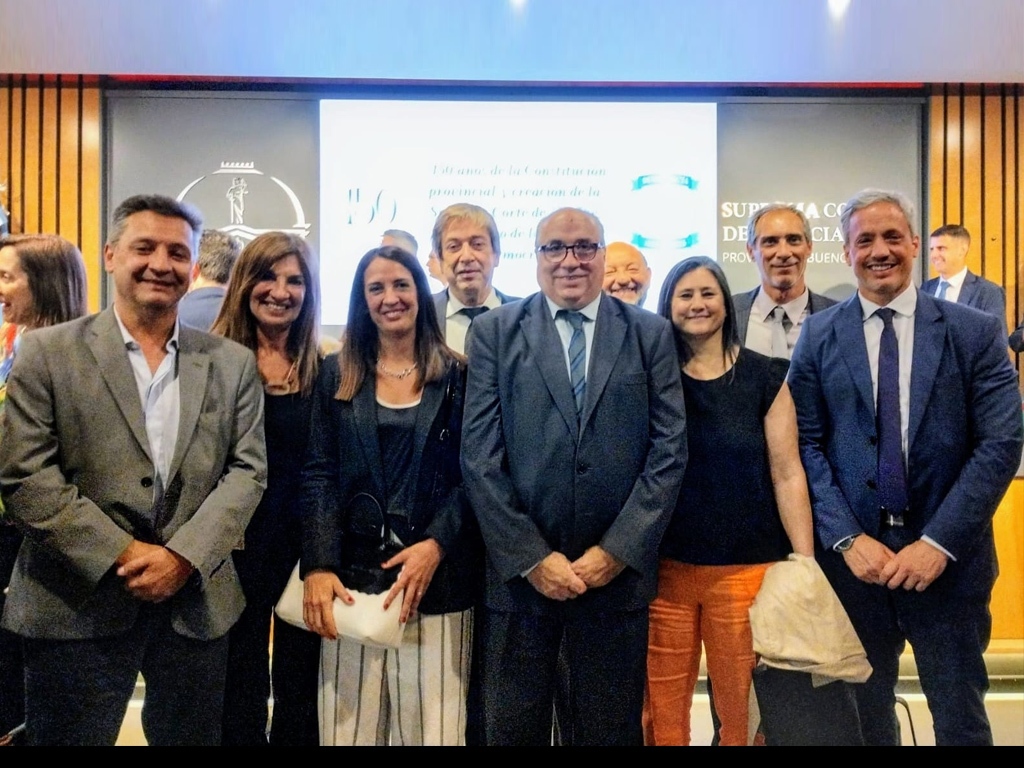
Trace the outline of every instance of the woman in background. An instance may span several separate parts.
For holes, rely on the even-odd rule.
[[[305,529],[302,563],[305,580],[304,621],[322,637],[321,738],[324,745],[462,745],[465,741],[465,710],[471,640],[471,610],[482,581],[482,543],[462,491],[459,461],[465,370],[464,360],[444,344],[424,271],[411,254],[397,247],[383,246],[367,252],[356,267],[344,345],[338,356],[326,359],[318,381],[302,495]],[[386,602],[402,599],[401,620],[408,623],[399,649],[381,650],[338,636],[333,616],[334,599],[355,603],[340,577],[348,521],[369,504],[374,518],[386,516],[392,542],[400,551],[382,565],[400,572]]]
[[[3,322],[0,326],[0,414],[6,400],[6,383],[23,333],[41,327],[59,324],[84,316],[87,312],[85,266],[79,249],[58,235],[29,234],[0,237],[0,302],[3,312]],[[0,737],[22,723],[24,716],[24,674],[20,638],[0,629]],[[4,607],[5,595],[22,537],[13,526],[2,520],[3,507],[0,502],[0,613]]]
[[[301,531],[298,502],[302,463],[309,431],[311,398],[320,362],[317,341],[319,286],[314,257],[305,241],[289,233],[266,232],[247,244],[235,264],[221,309],[211,332],[242,344],[254,352],[265,389],[264,409],[268,467],[267,489],[245,532],[244,547],[233,554],[247,605],[229,635],[229,653],[223,721],[224,745],[267,745],[268,697],[273,689],[274,706],[269,738],[270,745],[317,745],[316,701],[320,638],[282,622],[274,622],[272,670],[268,671],[268,645],[273,610],[301,553]]]
[[[673,323],[686,404],[689,457],[677,505],[662,542],[658,594],[650,609],[647,695],[644,710],[645,742],[651,745],[689,745],[690,713],[703,642],[717,711],[721,721],[721,746],[746,745],[748,738],[748,699],[755,660],[748,612],[768,567],[792,551],[813,557],[812,517],[806,480],[798,452],[796,412],[785,379],[789,362],[767,357],[740,347],[732,299],[722,267],[707,257],[693,257],[674,266],[662,287],[658,312]]]

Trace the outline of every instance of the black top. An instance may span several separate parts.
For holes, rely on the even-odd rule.
[[[377,407],[378,437],[387,496],[386,508],[392,533],[402,542],[410,541],[408,519],[415,491],[413,473],[414,432],[417,418],[418,405],[396,408],[384,405],[378,400]]]
[[[304,457],[310,428],[311,398],[303,398],[300,393],[282,395],[264,395],[264,420],[268,470],[267,486],[255,515],[272,510],[280,510],[279,514],[297,514],[297,503]]]
[[[715,380],[703,381],[682,374],[687,418],[688,461],[677,505],[662,543],[661,556],[695,565],[730,565],[764,563],[784,559],[791,549],[778,513],[770,471],[763,420],[785,381],[788,365],[787,360],[768,357],[743,348],[731,370]]]

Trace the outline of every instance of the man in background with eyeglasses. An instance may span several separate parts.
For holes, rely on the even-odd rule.
[[[464,481],[488,551],[485,603],[477,624],[481,636],[486,743],[550,745],[556,659],[563,641],[570,679],[571,726],[574,745],[642,743],[641,715],[646,665],[649,602],[655,596],[658,547],[682,479],[686,459],[685,416],[678,359],[669,322],[601,293],[606,264],[603,229],[595,215],[566,207],[540,221],[536,236],[538,294],[489,312],[477,319],[471,339],[462,449]]]

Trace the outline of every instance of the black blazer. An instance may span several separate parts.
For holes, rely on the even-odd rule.
[[[465,610],[473,606],[482,585],[483,550],[479,532],[464,496],[459,459],[466,366],[453,361],[440,381],[426,384],[416,418],[412,472],[416,478],[415,501],[409,515],[410,545],[433,537],[446,552],[418,608],[422,614],[438,614]],[[315,569],[337,570],[341,563],[345,506],[357,493],[368,492],[384,504],[387,497],[377,431],[375,380],[370,376],[350,403],[334,399],[341,378],[337,354],[324,360],[314,394],[309,445],[302,479],[301,508],[303,523],[302,573]]]

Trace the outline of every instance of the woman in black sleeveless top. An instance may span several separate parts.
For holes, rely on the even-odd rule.
[[[754,658],[748,611],[768,567],[792,551],[813,557],[813,536],[807,484],[798,451],[795,409],[785,379],[788,363],[740,348],[731,296],[722,270],[713,260],[699,256],[677,264],[664,282],[659,310],[675,327],[686,403],[689,458],[677,505],[662,543],[658,596],[651,605],[648,663],[648,697],[643,711],[647,744],[689,744],[690,712],[703,641],[720,720],[722,745],[744,745],[748,734],[747,712]]]
[[[272,667],[268,672],[268,643],[273,609],[301,552],[301,530],[298,501],[302,467],[309,431],[312,396],[320,361],[317,339],[319,288],[315,260],[304,240],[289,233],[273,232],[261,234],[244,248],[233,269],[229,286],[212,331],[252,349],[264,384],[265,429],[268,467],[267,488],[245,532],[243,548],[234,552],[234,561],[246,599],[246,607],[230,634],[223,723],[223,745],[267,745],[268,698],[273,686],[274,709],[269,736],[270,745],[318,745],[316,693],[320,638],[282,622],[274,622]]]

